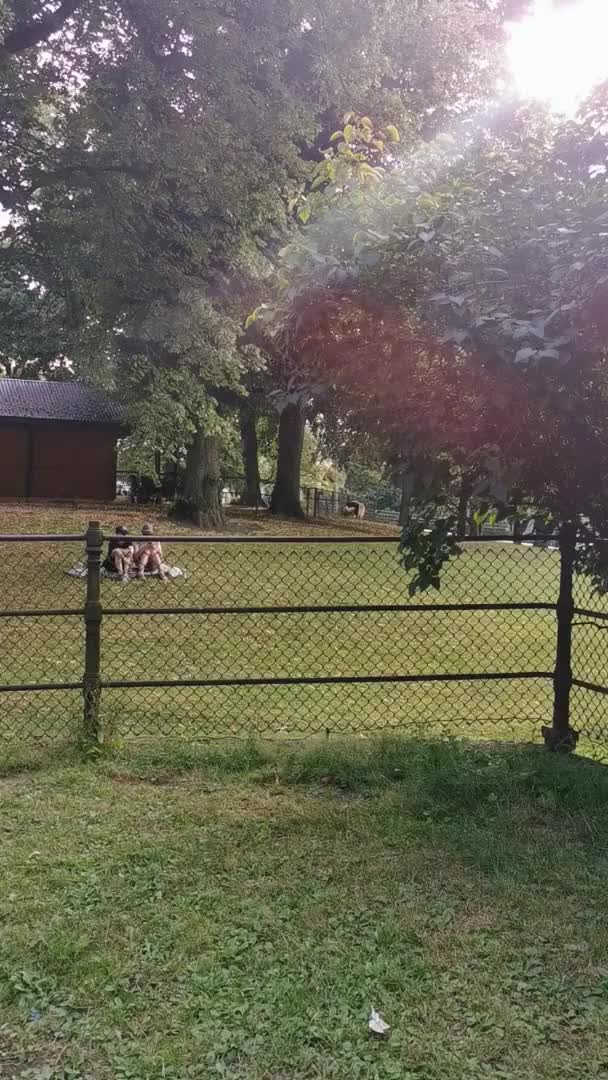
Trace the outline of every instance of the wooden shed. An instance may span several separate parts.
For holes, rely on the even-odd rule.
[[[125,431],[124,415],[120,405],[83,383],[0,378],[0,498],[88,499],[111,500],[116,495],[116,445],[119,435]]]

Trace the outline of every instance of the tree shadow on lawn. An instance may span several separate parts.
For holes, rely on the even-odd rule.
[[[365,799],[367,816],[377,817],[381,835],[413,829],[421,836],[435,837],[487,873],[533,873],[542,863],[549,874],[557,859],[560,866],[582,854],[600,863],[608,852],[605,840],[608,823],[608,767],[588,759],[550,754],[543,747],[502,744],[475,745],[460,741],[428,742],[396,737],[311,743],[296,749],[251,743],[213,748],[178,747],[168,751],[150,748],[134,753],[125,752],[98,764],[109,775],[138,778],[143,782],[165,783],[189,773],[193,781],[234,782],[269,786],[277,793],[282,788],[308,788],[328,802]]]
[[[350,806],[351,822],[360,802],[362,816],[373,824],[378,842],[415,834],[422,841],[449,847],[454,856],[490,875],[533,877],[541,871],[550,877],[581,861],[601,872],[608,854],[608,767],[583,757],[552,755],[541,747],[512,744],[473,744],[462,741],[427,741],[383,736],[378,737],[311,742],[295,749],[275,744],[239,742],[217,746],[167,745],[105,752],[86,765],[122,785],[143,785],[203,793],[225,790],[228,807],[234,786],[269,790],[275,797],[294,789],[312,798],[323,813]],[[72,748],[10,765],[1,771],[6,776],[54,773],[59,783],[62,772],[83,769],[83,756]],[[298,827],[298,811],[290,827],[291,800],[277,798],[276,807],[284,835]],[[249,812],[242,814],[241,826],[246,829],[250,818],[269,813],[270,801],[252,800]],[[239,827],[238,815],[230,814],[235,827]],[[310,829],[310,804],[305,814]]]

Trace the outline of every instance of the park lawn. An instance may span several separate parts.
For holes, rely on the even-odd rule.
[[[106,680],[168,679],[247,679],[484,672],[552,672],[555,650],[555,617],[552,611],[425,612],[427,603],[555,602],[560,560],[557,552],[496,544],[473,545],[444,572],[441,592],[422,595],[416,612],[172,615],[112,615],[113,608],[222,607],[409,603],[408,580],[399,564],[395,535],[386,529],[379,544],[264,544],[269,535],[316,537],[344,533],[354,536],[352,523],[293,525],[244,514],[229,519],[228,532],[256,538],[255,544],[166,545],[167,560],[185,569],[188,577],[168,584],[103,582],[102,673]],[[464,733],[473,738],[535,739],[551,714],[551,681],[542,679],[449,683],[103,689],[102,712],[103,733],[112,741],[174,737],[181,739],[251,735],[290,738],[313,734],[397,729],[425,735]],[[83,628],[80,616],[38,615],[32,618],[6,617],[0,623],[0,683],[78,682],[83,672]],[[81,542],[3,545],[0,554],[0,608],[81,609],[85,583],[64,573],[83,555]],[[0,727],[4,754],[11,745],[75,739],[81,722],[81,696],[76,689],[35,694],[3,694]],[[99,517],[109,533],[117,516],[135,532],[142,526],[143,512],[132,508],[4,507],[0,518],[3,532],[83,532],[88,517]],[[600,631],[584,626],[584,660],[579,677],[604,682],[605,651]],[[157,532],[192,535],[151,511]],[[588,697],[575,697],[575,722],[585,731]]]
[[[445,743],[435,745],[392,738],[314,745],[298,752],[245,745],[239,750],[125,753],[89,763],[63,758],[37,772],[8,774],[0,782],[0,1077],[34,1080],[310,1080],[568,1080],[608,1077],[608,924],[604,907],[608,880],[608,775],[602,766],[536,751],[490,750]],[[393,1028],[388,1042],[375,1042],[367,1033],[367,1017],[373,1005]]]

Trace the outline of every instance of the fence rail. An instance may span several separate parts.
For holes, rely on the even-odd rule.
[[[118,581],[101,570],[106,542],[99,525],[92,522],[86,535],[0,536],[0,743],[83,738],[90,741],[170,736],[185,739],[252,735],[295,739],[314,733],[402,730],[420,734],[463,734],[476,739],[540,739],[552,748],[573,749],[580,731],[579,750],[608,756],[607,601],[592,596],[588,580],[574,573],[575,533],[563,527],[558,550],[520,544],[510,536],[469,538],[460,557],[446,566],[440,593],[411,597],[394,538],[350,535],[345,537],[201,537],[190,534],[158,536],[171,576],[167,582],[154,579]]]

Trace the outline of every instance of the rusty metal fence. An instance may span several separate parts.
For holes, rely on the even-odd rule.
[[[250,736],[291,739],[318,734],[369,734],[390,729],[423,737],[464,736],[476,740],[534,740],[571,747],[579,731],[578,751],[608,757],[608,601],[593,595],[588,579],[574,573],[576,537],[563,533],[560,550],[546,548],[542,539],[479,538],[463,543],[464,553],[445,568],[440,592],[411,597],[394,537],[214,538],[188,534],[160,537],[169,578],[120,581],[99,572],[106,550],[101,530],[93,524],[86,536],[0,536],[0,749],[14,744],[172,738],[187,740]]]

